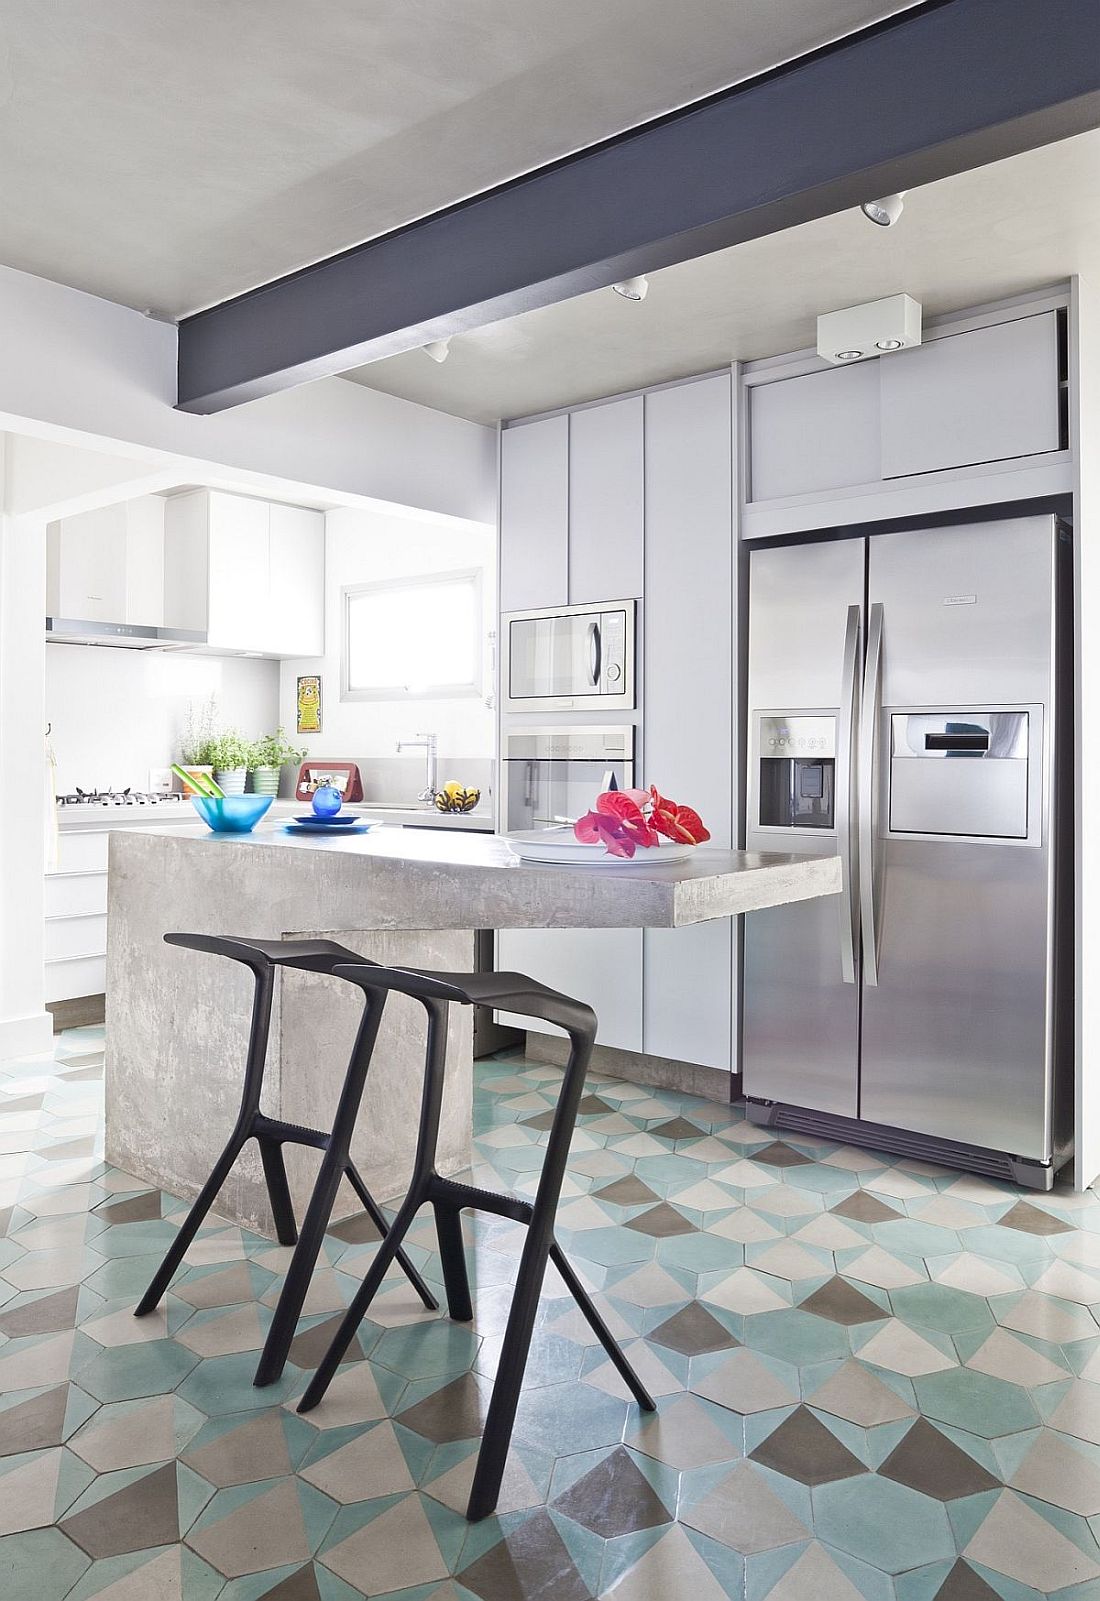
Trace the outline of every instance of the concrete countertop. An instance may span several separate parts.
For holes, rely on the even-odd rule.
[[[840,892],[840,858],[732,851],[702,845],[686,860],[674,863],[639,861],[597,866],[561,866],[520,861],[500,835],[385,827],[352,837],[289,833],[277,823],[264,823],[248,835],[214,834],[203,826],[126,829],[111,838],[111,873],[185,873],[193,883],[207,879],[212,897],[260,898],[283,909],[282,928],[393,928],[452,929],[538,927],[676,927]]]

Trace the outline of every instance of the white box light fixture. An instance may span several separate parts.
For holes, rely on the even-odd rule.
[[[920,345],[922,338],[922,308],[920,303],[903,293],[822,315],[817,318],[817,348],[819,356],[833,365],[845,365]]]

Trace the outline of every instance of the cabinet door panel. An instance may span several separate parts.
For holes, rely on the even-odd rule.
[[[568,452],[569,418],[565,415],[504,430],[501,436],[501,502],[500,607],[504,611],[568,605]]]
[[[324,648],[324,514],[318,511],[273,503],[270,508],[270,600],[267,650],[281,656],[320,656]]]
[[[643,398],[639,396],[574,412],[570,419],[569,444],[569,604],[574,605],[642,595],[644,498]]]
[[[932,340],[919,348],[880,361],[882,405],[882,473],[887,478],[952,468],[1058,450],[1060,441],[1056,313],[1048,312]]]
[[[209,496],[209,644],[232,649],[265,651],[269,635],[270,565],[268,502],[213,492]]]
[[[118,505],[91,511],[62,520],[58,526],[57,574],[59,586],[56,614],[63,617],[117,623],[126,619],[126,516],[124,506]]]
[[[752,386],[749,391],[749,500],[754,502],[879,481],[880,473],[879,368],[882,363],[873,361]]]
[[[598,1018],[597,1044],[636,1052],[642,1050],[642,932],[634,929],[537,929],[498,931],[497,940],[496,970],[522,972],[565,994],[591,1004]],[[501,1013],[501,1020],[537,1032],[561,1034],[557,1029],[533,1019]]]
[[[723,375],[646,396],[646,571],[643,741],[645,781],[700,812],[718,846],[732,845],[735,784],[733,761],[734,564],[732,514],[731,379]],[[646,931],[644,969],[644,1051],[729,1070],[733,1014],[731,926],[725,920],[682,930]]]

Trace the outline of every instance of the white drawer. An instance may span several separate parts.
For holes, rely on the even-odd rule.
[[[78,831],[60,831],[59,837],[57,871],[107,871],[109,829],[82,829]]]
[[[58,961],[78,958],[106,956],[106,914],[47,919],[45,927],[45,960],[47,964]]]
[[[107,873],[86,871],[84,872],[47,874],[45,884],[45,914],[47,918],[82,916],[89,914],[105,914],[107,907]]]
[[[105,993],[105,977],[106,965],[104,957],[93,957],[87,959],[47,962],[45,969],[45,1003],[49,1003]]]

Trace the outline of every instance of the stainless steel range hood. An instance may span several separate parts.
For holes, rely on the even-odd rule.
[[[47,640],[72,644],[108,646],[153,650],[171,650],[207,645],[206,631],[199,631],[82,619],[59,618],[47,616],[45,622]]]

